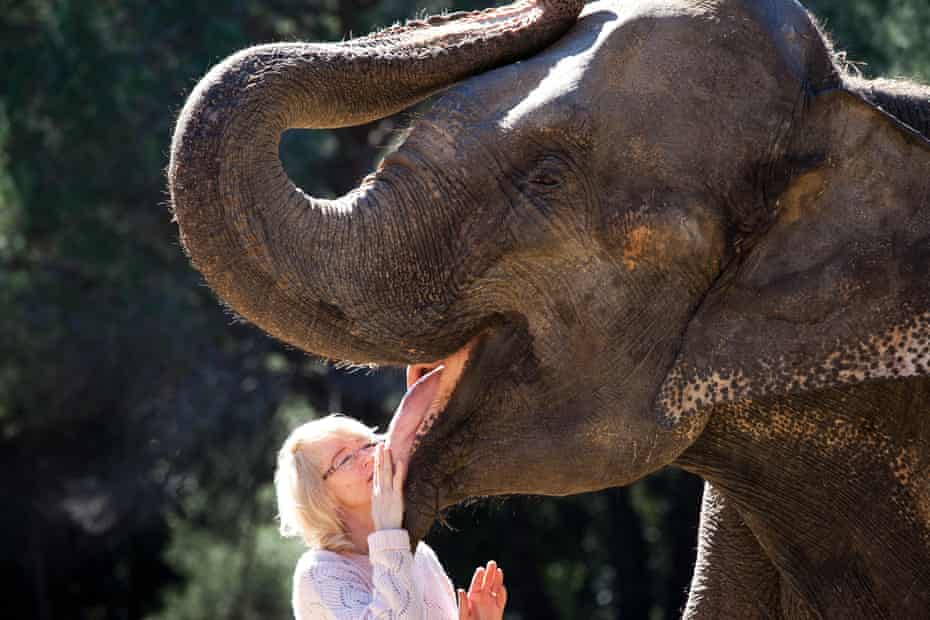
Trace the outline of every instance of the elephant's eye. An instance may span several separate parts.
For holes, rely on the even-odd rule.
[[[546,188],[551,188],[559,186],[562,181],[561,176],[553,172],[547,171],[537,171],[529,179],[532,184]]]
[[[566,182],[566,175],[570,169],[569,163],[565,157],[560,154],[548,153],[537,160],[527,174],[526,181],[527,185],[539,191],[550,191],[558,188]]]

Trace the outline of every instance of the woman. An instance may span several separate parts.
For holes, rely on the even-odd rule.
[[[451,583],[432,549],[422,541],[412,555],[407,531],[401,529],[406,465],[402,463],[395,469],[390,449],[373,430],[353,419],[337,414],[304,424],[293,431],[279,452],[275,482],[282,535],[300,536],[310,549],[300,558],[294,575],[293,604],[296,620],[349,620],[383,618],[402,620],[501,620],[507,597],[502,572],[493,561],[475,571],[468,593],[459,588],[457,599]]]

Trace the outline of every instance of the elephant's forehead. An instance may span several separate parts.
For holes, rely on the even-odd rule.
[[[563,58],[553,65],[544,78],[514,107],[508,111],[497,125],[502,129],[509,130],[517,128],[524,122],[535,122],[535,115],[540,111],[557,106],[565,96],[569,96],[578,89],[586,68],[590,61],[590,56],[586,53]]]
[[[706,26],[706,17],[716,9],[713,3],[676,0],[643,0],[636,2],[599,2],[588,5],[573,31],[543,53],[523,63],[518,84],[527,84],[527,90],[497,124],[504,129],[513,129],[523,124],[539,124],[541,115],[556,114],[564,102],[579,99],[598,99],[597,90],[621,88],[628,92],[640,92],[655,89],[655,73],[677,55],[691,53],[679,46],[680,28],[699,29]],[[633,75],[626,74],[622,69],[631,60],[640,67]],[[663,23],[668,27],[661,37],[657,36]],[[647,58],[640,55],[650,48]],[[662,53],[657,53],[656,45],[662,48]],[[659,39],[650,42],[650,36]]]
[[[612,30],[612,25],[622,18],[618,9],[605,3],[598,3],[588,7],[572,34],[539,56],[526,62],[524,73],[532,78],[528,79],[529,88],[526,93],[497,123],[501,129],[514,129],[524,122],[537,122],[535,117],[540,111],[558,107],[558,103],[578,90],[593,60]]]

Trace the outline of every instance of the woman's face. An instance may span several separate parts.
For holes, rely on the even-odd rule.
[[[326,478],[325,482],[338,506],[344,510],[370,510],[372,490],[374,443],[372,439],[367,437],[346,438],[342,437],[331,437],[319,441],[316,451],[320,458],[322,473]]]

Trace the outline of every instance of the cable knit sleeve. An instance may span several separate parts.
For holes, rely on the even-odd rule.
[[[425,618],[423,600],[413,576],[413,556],[410,550],[409,536],[406,530],[382,530],[369,535],[369,557],[372,567],[371,583],[364,573],[350,561],[335,554],[315,555],[311,561],[299,563],[294,580],[294,611],[297,620],[421,620]]]
[[[457,599],[454,587],[450,579],[441,564],[434,550],[425,542],[421,541],[418,546],[417,554],[422,555],[424,568],[429,573],[431,584],[438,584],[434,589],[436,593],[424,592],[424,597],[427,602],[432,598],[441,599],[443,597],[452,602],[452,610],[457,613]],[[434,594],[433,598],[429,594]]]

